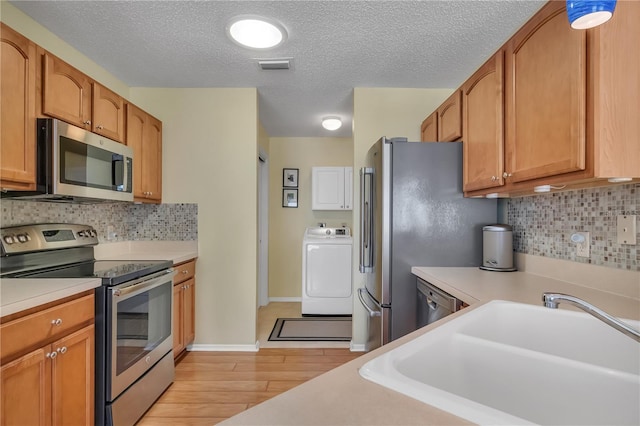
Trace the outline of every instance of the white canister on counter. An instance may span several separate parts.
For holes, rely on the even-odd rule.
[[[492,271],[501,271],[505,272],[518,270],[513,265],[513,234],[511,225],[501,224],[488,225],[483,227],[483,263],[480,269]]]

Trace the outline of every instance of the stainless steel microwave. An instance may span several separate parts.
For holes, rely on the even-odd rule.
[[[130,147],[56,119],[39,119],[37,121],[36,178],[36,191],[11,191],[3,192],[3,198],[16,198],[63,202],[133,201],[133,152]]]

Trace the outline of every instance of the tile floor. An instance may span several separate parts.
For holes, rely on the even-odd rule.
[[[300,341],[269,341],[268,339],[277,318],[301,318],[301,303],[297,302],[272,302],[267,305],[259,308],[257,326],[258,339],[260,348],[350,348],[350,342],[334,342],[320,341],[316,342]]]

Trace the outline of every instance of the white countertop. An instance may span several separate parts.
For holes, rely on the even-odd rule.
[[[609,292],[527,272],[496,272],[486,271],[475,268],[417,267],[412,267],[412,273],[417,276],[470,305],[479,302],[484,302],[497,299],[523,303],[542,305],[542,293],[547,292],[565,293],[582,299],[618,317],[636,320],[640,320],[640,298]],[[566,304],[559,304],[560,308],[578,309]],[[640,294],[640,280],[636,288]]]
[[[97,260],[171,260],[175,265],[198,257],[198,241],[123,241],[125,242],[103,243],[97,245],[94,249],[94,254]]]
[[[71,279],[61,278],[51,279],[7,278],[0,281],[0,316],[10,315],[31,308],[90,290],[100,286],[102,280],[94,278],[89,279],[87,278]]]

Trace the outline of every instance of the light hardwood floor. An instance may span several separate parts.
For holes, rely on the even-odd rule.
[[[342,348],[265,348],[255,352],[190,352],[178,363],[174,382],[145,415],[137,425],[146,426],[169,424],[174,425],[212,425],[273,397],[342,364],[358,357],[361,353]]]
[[[349,352],[349,342],[269,342],[268,338],[277,318],[282,317],[292,318],[301,317],[300,303],[274,302],[258,310],[258,338],[260,350],[256,352],[189,352],[176,366],[176,374],[174,382],[139,422],[139,426],[168,425],[212,425],[273,397],[359,356],[363,352]]]

